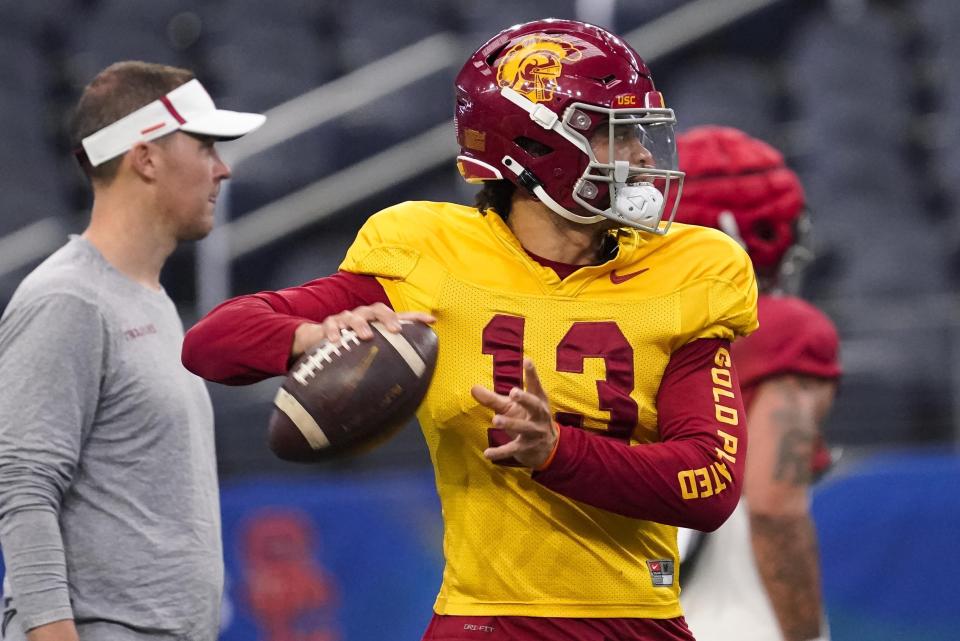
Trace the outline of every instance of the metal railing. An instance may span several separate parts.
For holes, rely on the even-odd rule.
[[[433,35],[267,111],[267,122],[260,130],[235,142],[223,145],[223,159],[238,173],[247,160],[294,137],[390,94],[449,66],[460,54],[456,38],[446,32]],[[338,203],[339,209],[351,204],[346,193],[339,193],[335,182],[353,168],[349,168],[246,215],[237,221],[227,223],[230,191],[227,181],[218,201],[214,231],[197,246],[197,308],[203,313],[231,295],[230,265],[233,260],[333,213],[323,207],[324,203]],[[342,185],[343,191],[351,191],[352,181],[345,180]]]
[[[63,227],[57,217],[48,217],[36,221],[0,238],[0,277],[13,273],[22,268],[30,265],[53,251],[63,243]]]

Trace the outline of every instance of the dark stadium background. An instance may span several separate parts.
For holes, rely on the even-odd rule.
[[[86,222],[89,197],[63,134],[66,112],[85,83],[100,69],[117,60],[140,59],[192,67],[222,107],[268,111],[268,125],[245,140],[221,147],[235,167],[216,234],[202,243],[176,252],[162,280],[188,325],[225,296],[293,285],[333,271],[365,217],[387,204],[410,199],[472,200],[455,169],[451,79],[467,54],[505,25],[545,16],[581,18],[620,32],[646,57],[682,128],[707,123],[735,125],[782,148],[807,188],[816,255],[799,290],[828,312],[840,328],[845,376],[826,434],[839,462],[817,489],[815,511],[823,549],[823,574],[834,639],[953,639],[960,624],[953,580],[960,572],[954,534],[960,530],[960,300],[960,4],[951,0],[884,1],[666,0],[349,0],[40,0],[33,2],[0,1],[0,203],[0,308],[26,273]],[[210,385],[215,404],[228,576],[223,639],[267,639],[264,621],[286,620],[310,640],[416,639],[427,620],[440,573],[440,523],[425,446],[415,425],[368,456],[317,466],[296,466],[273,459],[265,445],[265,426],[277,380],[244,389]],[[286,577],[287,594],[258,591],[266,576]]]

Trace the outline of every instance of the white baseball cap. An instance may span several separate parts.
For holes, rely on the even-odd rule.
[[[212,99],[198,80],[193,79],[171,91],[171,92],[83,139],[82,147],[91,165],[95,167],[129,151],[137,142],[153,140],[178,130],[223,139],[236,139],[259,128],[266,120],[266,115],[217,109]]]

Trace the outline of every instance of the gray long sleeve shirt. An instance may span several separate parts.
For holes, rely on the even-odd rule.
[[[0,540],[19,625],[25,630],[57,620],[74,617],[81,639],[186,639],[202,641],[216,639],[223,577],[212,411],[205,385],[179,363],[184,329],[172,302],[164,292],[148,290],[119,273],[85,239],[74,237],[22,282],[0,321]]]

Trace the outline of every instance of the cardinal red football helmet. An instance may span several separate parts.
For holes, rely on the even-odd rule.
[[[603,29],[580,22],[549,19],[522,24],[506,29],[482,46],[469,59],[456,77],[456,133],[461,149],[457,164],[464,178],[470,183],[506,179],[528,190],[558,215],[584,225],[607,219],[655,233],[667,233],[684,177],[676,168],[675,117],[656,90],[646,64],[628,44]]]
[[[786,166],[782,154],[771,146],[732,127],[704,126],[692,129],[678,136],[679,165],[686,175],[683,196],[676,214],[676,221],[721,229],[735,238],[747,249],[760,279],[775,281],[791,250],[803,251],[798,242],[805,211],[805,195],[798,176]]]

